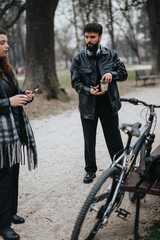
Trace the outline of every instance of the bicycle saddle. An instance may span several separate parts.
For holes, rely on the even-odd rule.
[[[140,134],[139,128],[141,127],[141,123],[138,122],[134,124],[126,124],[124,123],[120,125],[120,129],[126,133],[128,134],[128,133],[132,135],[133,136],[134,136],[138,137]]]

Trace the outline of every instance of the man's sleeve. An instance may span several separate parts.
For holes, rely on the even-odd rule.
[[[91,87],[89,87],[83,84],[80,77],[79,70],[79,65],[77,61],[75,60],[77,59],[73,59],[73,61],[70,69],[71,75],[71,84],[74,89],[75,89],[78,94],[83,94],[90,95],[90,91]]]
[[[110,71],[111,75],[112,73],[113,80],[118,81],[124,81],[126,80],[128,76],[127,71],[124,64],[122,63],[118,57],[117,53],[114,51],[113,50],[114,58],[113,71]]]

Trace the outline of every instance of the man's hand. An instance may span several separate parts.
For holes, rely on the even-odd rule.
[[[112,74],[111,73],[107,73],[103,75],[101,79],[101,82],[109,83],[112,82]]]
[[[92,88],[91,87],[90,94],[95,95],[101,95],[105,94],[105,91],[101,91],[100,93],[99,89],[99,85],[96,86]]]
[[[14,96],[9,98],[10,104],[10,106],[14,107],[19,106],[23,106],[27,103],[28,99],[27,95],[21,94],[17,95]]]

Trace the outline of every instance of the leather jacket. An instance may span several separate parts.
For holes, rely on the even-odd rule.
[[[128,75],[125,67],[118,57],[116,52],[105,47],[101,47],[100,54],[96,57],[88,55],[86,49],[82,50],[73,60],[70,70],[71,70],[71,82],[72,86],[76,91],[79,95],[79,108],[81,115],[85,118],[90,119],[94,119],[95,108],[95,104],[96,96],[90,94],[91,87],[96,86],[98,82],[97,75],[96,65],[97,63],[101,76],[107,73],[112,73],[112,81],[108,87],[108,95],[111,105],[112,110],[112,114],[115,115],[118,111],[120,109],[121,105],[118,88],[116,81],[125,81]]]

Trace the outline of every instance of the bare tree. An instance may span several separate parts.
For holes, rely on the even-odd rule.
[[[1,0],[0,3],[0,17],[1,15],[0,22],[0,26],[7,30],[8,29],[14,25],[17,22],[21,15],[24,11],[26,7],[26,3],[22,0],[16,1],[18,0]]]
[[[129,5],[130,1],[129,3],[130,0],[124,0],[126,1],[118,0],[117,2],[118,6],[117,11],[122,14],[123,19],[122,17],[121,21],[118,19],[115,21],[117,25],[118,25],[126,40],[126,41],[137,58],[138,62],[141,63],[140,59],[139,50],[139,42],[138,42],[136,26],[135,22],[133,22],[134,16],[134,10],[132,5]],[[124,24],[121,23],[124,22],[125,22],[125,26],[124,28]]]
[[[71,34],[70,36],[68,31],[69,25],[68,28],[63,28],[61,32],[59,33],[57,30],[55,33],[55,40],[57,40],[57,44],[59,45],[59,51],[61,51],[65,57],[65,59],[68,63],[68,60],[71,64],[72,60],[73,54],[75,50],[76,48],[77,50],[77,46],[74,48],[73,46],[72,50],[69,46],[69,42],[71,42],[72,38]]]
[[[101,5],[99,6],[101,10],[102,13],[101,14],[103,18],[103,22],[104,22],[109,34],[111,41],[111,47],[112,49],[116,49],[115,35],[114,26],[115,22],[114,17],[114,12],[115,10],[113,6],[113,1],[111,0],[101,0]]]
[[[10,47],[9,54],[9,59],[12,65],[15,69],[19,66],[20,66],[24,65],[25,61],[25,49],[24,42],[23,25],[25,24],[24,17],[25,9],[26,5],[24,1],[22,0],[1,0],[0,3],[0,26],[5,29],[8,33],[9,43]]]
[[[26,5],[27,15],[26,19],[27,27],[26,50],[27,54],[26,59],[26,76],[23,87],[33,89],[37,87],[40,87],[40,92],[45,94],[47,98],[57,98],[63,100],[67,100],[68,98],[66,92],[61,87],[57,77],[55,65],[54,40],[54,19],[55,11],[59,0],[46,0],[48,1],[40,0],[26,0]]]
[[[159,42],[160,36],[160,1],[158,0],[130,0],[129,2],[126,0],[126,4],[125,8],[126,10],[130,8],[132,6],[136,7],[141,5],[142,6],[146,8],[148,15],[149,22],[149,26],[151,41],[151,45],[152,63],[152,71],[150,72],[157,74],[155,73],[160,73],[160,46]]]
[[[149,25],[151,40],[151,44],[152,62],[152,73],[160,73],[160,36],[160,1],[158,0],[147,0],[147,4],[146,4],[149,20]]]
[[[109,0],[108,9],[107,13],[106,11],[108,17],[108,21],[107,21],[106,25],[108,29],[110,37],[111,37],[112,49],[116,49],[115,39],[114,32],[114,24],[113,9],[112,2],[113,1]]]
[[[79,39],[78,30],[77,15],[75,2],[76,1],[72,0],[73,15],[73,21],[75,29],[75,34],[77,43],[77,47],[76,47],[79,52],[80,50]]]
[[[25,46],[25,34],[26,36],[25,16],[26,15],[22,14],[20,19],[10,28],[6,31],[8,32],[9,44],[10,48],[9,49],[9,60],[12,66],[16,69],[19,67],[25,67],[25,53],[26,55]]]

